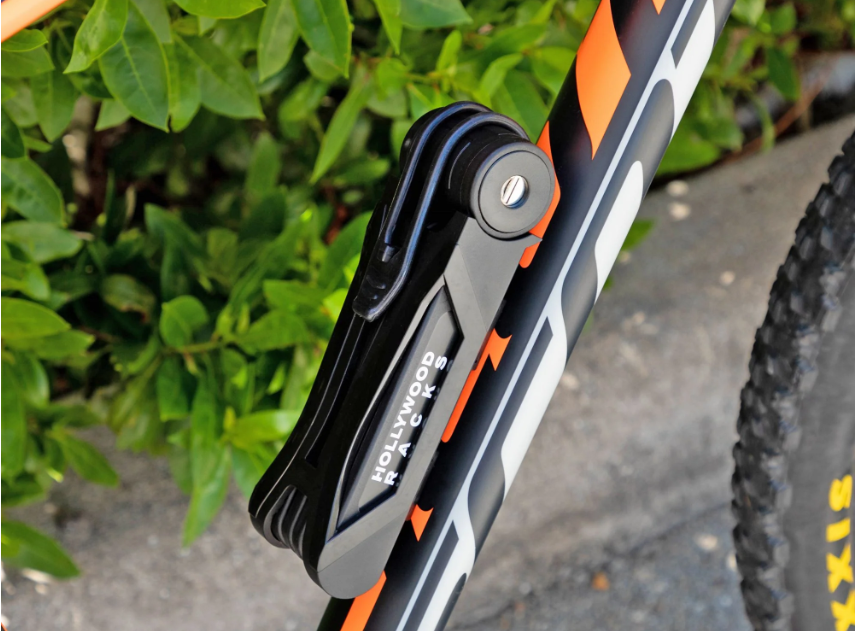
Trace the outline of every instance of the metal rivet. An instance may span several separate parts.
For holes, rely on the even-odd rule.
[[[523,176],[515,175],[509,178],[503,185],[501,189],[501,201],[507,208],[516,208],[522,204],[525,200],[529,189],[527,180]]]

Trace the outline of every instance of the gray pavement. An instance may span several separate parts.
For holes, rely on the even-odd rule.
[[[563,567],[557,573],[554,581],[536,592],[528,582],[519,586],[519,595],[499,614],[469,626],[455,625],[455,629],[479,631],[590,631],[640,628],[644,631],[750,631],[739,597],[738,577],[730,534],[732,519],[726,505],[711,510],[658,538],[594,567]]]
[[[650,194],[639,215],[656,221],[650,237],[614,269],[614,286],[600,297],[592,325],[585,331],[452,618],[456,629],[618,629],[628,625],[651,629],[746,630],[739,606],[736,574],[730,569],[727,500],[739,389],[747,377],[746,366],[754,332],[765,312],[768,290],[806,204],[825,177],[825,168],[855,125],[851,117],[779,145],[772,152],[715,169],[688,180],[685,193],[673,187]],[[49,503],[3,514],[25,518],[54,535],[72,552],[85,573],[79,580],[42,585],[10,570],[2,583],[3,614],[12,629],[118,631],[158,628],[174,630],[312,630],[327,598],[309,581],[297,557],[267,545],[250,526],[243,497],[234,490],[211,528],[188,551],[180,548],[180,531],[187,500],[174,486],[165,463],[140,455],[110,452],[111,436],[96,436],[122,477],[119,489],[102,489],[71,478],[53,492]]]

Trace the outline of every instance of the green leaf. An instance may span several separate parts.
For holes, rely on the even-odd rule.
[[[407,27],[420,30],[424,29],[437,28],[459,24],[472,24],[472,19],[459,0],[401,0],[401,9],[400,14],[402,22]]]
[[[46,38],[42,31],[35,29],[24,29],[2,42],[2,51],[13,52],[25,52],[39,48],[46,45],[48,43]]]
[[[208,39],[192,37],[175,40],[187,49],[193,59],[197,62],[201,93],[202,104],[213,112],[234,118],[264,118],[255,85],[242,65],[224,52],[225,51]]]
[[[100,286],[100,294],[105,302],[121,312],[136,312],[141,314],[146,322],[153,313],[156,303],[156,299],[152,290],[132,276],[124,274],[113,274],[104,278]]]
[[[0,325],[2,329],[2,337],[7,341],[46,336],[68,330],[70,326],[65,320],[52,311],[36,303],[26,300],[8,297],[1,297],[0,302],[0,310],[2,310],[2,321]]]
[[[118,486],[118,475],[103,455],[91,444],[74,437],[66,432],[56,431],[51,435],[60,444],[67,461],[74,471],[84,479],[94,483],[109,486]]]
[[[231,464],[230,453],[227,447],[220,447],[215,450],[213,457],[213,464],[209,469],[208,476],[204,479],[193,478],[193,489],[190,503],[183,527],[183,545],[188,546],[205,531],[218,512],[224,501],[227,493]]]
[[[639,219],[634,220],[621,247],[621,251],[630,251],[636,247],[645,240],[652,230],[655,222],[651,219]]]
[[[305,55],[303,59],[305,65],[312,76],[319,80],[328,84],[332,83],[342,76],[342,71],[314,50],[309,50]]]
[[[800,81],[798,73],[791,59],[784,51],[779,48],[771,48],[766,50],[768,70],[768,75],[771,82],[780,92],[785,98],[791,101],[797,100],[800,95]]]
[[[218,447],[218,443],[222,429],[220,406],[209,375],[202,375],[198,381],[192,403],[190,423],[190,431],[193,478],[196,483],[207,482],[214,464],[215,447]]]
[[[765,101],[756,95],[751,95],[750,100],[760,121],[762,130],[762,146],[761,144],[762,151],[768,151],[773,148],[776,140],[776,131],[773,119]]]
[[[10,479],[20,472],[25,463],[28,434],[23,402],[20,392],[20,384],[16,373],[17,367],[4,360],[2,364],[2,381],[0,381],[0,398],[2,398],[2,419],[0,419],[0,447],[2,451],[0,455],[0,466],[3,478]],[[3,297],[3,301],[9,300]]]
[[[273,375],[266,389],[267,394],[274,394],[281,391],[286,381],[287,371],[287,367],[286,363],[280,363],[275,370]]]
[[[761,33],[754,31],[746,35],[737,45],[734,52],[724,66],[720,77],[725,80],[730,80],[743,73],[748,64],[752,62],[754,58],[759,45]]]
[[[54,273],[50,278],[51,294],[50,307],[56,310],[68,303],[94,292],[98,290],[98,279],[96,275],[84,274],[71,270]]]
[[[231,384],[237,388],[242,389],[246,386],[248,378],[248,365],[244,356],[239,352],[231,348],[225,348],[220,349],[220,363],[225,381]]]
[[[101,131],[115,127],[124,123],[130,118],[131,114],[123,104],[118,101],[112,99],[102,101],[95,127],[95,131]]]
[[[552,94],[557,95],[576,56],[574,49],[559,47],[543,47],[531,53],[530,60],[533,74]]]
[[[25,568],[31,568],[49,574],[58,578],[70,578],[79,575],[78,568],[59,544],[51,538],[21,522],[3,520],[1,534],[3,546],[3,561],[10,565]]]
[[[2,114],[2,142],[0,142],[0,151],[3,157],[14,159],[25,157],[24,139],[19,129],[13,120],[7,113],[5,107],[0,110]]]
[[[95,340],[94,336],[77,330],[67,330],[56,334],[12,340],[8,341],[10,346],[20,350],[26,350],[32,352],[41,359],[49,361],[58,361],[83,354]]]
[[[409,81],[410,70],[408,66],[396,58],[386,58],[381,61],[376,68],[375,75],[377,86],[382,90],[386,92],[390,92],[402,89]]]
[[[156,403],[154,390],[152,382],[147,382],[145,386],[142,397],[132,407],[128,416],[124,417],[120,427],[116,445],[118,449],[128,449],[134,451],[141,451],[146,449],[152,452],[163,447],[163,425],[159,419]]]
[[[390,130],[390,142],[393,155],[395,159],[399,158],[402,145],[407,133],[413,124],[413,120],[394,120]]]
[[[299,30],[296,23],[292,0],[269,0],[264,13],[258,36],[257,47],[257,57],[259,80],[260,84],[284,68],[288,62],[299,36]]]
[[[292,312],[279,310],[269,312],[252,324],[247,332],[238,337],[237,342],[248,354],[284,348],[307,341],[309,338],[307,330],[302,319]]]
[[[24,505],[30,503],[44,499],[45,495],[45,490],[39,482],[35,479],[18,476],[11,484],[4,481],[2,483],[2,505],[4,508]]]
[[[287,195],[285,187],[278,187],[266,192],[261,199],[251,190],[253,205],[252,209],[242,222],[237,237],[242,240],[262,238],[271,239],[282,231],[285,225],[287,213]]]
[[[9,115],[19,128],[27,128],[37,124],[37,118],[35,108],[33,105],[32,94],[28,83],[24,82],[16,82],[14,95],[3,100],[3,106]],[[8,82],[4,81],[1,83],[5,84]]]
[[[0,80],[0,99],[4,103],[8,100],[13,98],[16,96],[17,92],[16,88],[8,82]]]
[[[344,148],[359,115],[373,93],[373,84],[369,75],[362,69],[358,69],[348,93],[337,109],[329,124],[317,156],[310,182],[314,183],[322,177],[334,163]]]
[[[172,131],[177,132],[183,131],[191,122],[200,108],[202,98],[197,75],[197,66],[184,48],[180,45],[170,43],[164,45],[169,70],[170,92],[170,111]]]
[[[346,0],[291,0],[300,34],[309,47],[325,60],[339,70],[343,76],[349,76],[349,64],[351,53],[351,34],[352,28]]]
[[[192,296],[181,296],[163,304],[159,325],[160,332],[165,343],[170,347],[179,348],[191,343],[196,332],[208,323],[209,319],[207,311],[200,301]]]
[[[790,2],[777,8],[770,13],[770,24],[772,33],[776,35],[785,35],[794,30],[797,24],[797,14],[794,5]]]
[[[446,103],[441,103],[442,92],[435,90],[430,86],[411,83],[406,86],[406,91],[409,96],[409,110],[413,120],[417,120],[432,110]]]
[[[286,99],[281,104],[278,110],[278,120],[281,125],[298,122],[304,120],[315,112],[328,90],[328,84],[320,81],[312,76],[300,83],[291,91]]]
[[[324,301],[324,308],[333,321],[336,322],[346,300],[348,292],[345,288],[334,290]]]
[[[475,94],[476,98],[483,104],[491,106],[492,95],[499,90],[503,83],[508,72],[523,60],[523,55],[519,53],[514,53],[500,57],[494,61],[485,69]]]
[[[46,474],[56,481],[61,482],[65,477],[68,464],[59,443],[47,434],[43,437],[42,448],[43,463]]]
[[[255,200],[260,199],[276,187],[279,177],[282,164],[280,158],[279,146],[268,132],[263,131],[258,136],[254,144],[249,166],[245,180],[244,189],[248,199]]]
[[[351,164],[334,176],[334,182],[336,186],[341,187],[355,186],[373,183],[380,180],[386,176],[390,171],[391,161],[386,158],[373,159],[363,158],[360,160]]]
[[[307,284],[297,280],[265,280],[263,287],[264,293],[269,306],[273,309],[279,309],[293,311],[300,309],[307,309],[314,310],[319,309],[329,292],[325,289]]]
[[[160,42],[164,44],[168,44],[172,42],[172,37],[170,19],[165,0],[132,0],[157,36]]]
[[[140,374],[147,369],[157,370],[158,363],[154,361],[160,353],[162,346],[158,335],[152,334],[146,343],[130,342],[121,342],[113,345],[110,360],[114,369],[123,377],[128,377]]]
[[[461,32],[457,30],[452,30],[444,41],[436,63],[436,71],[441,72],[456,65],[458,60],[458,55],[463,39]]]
[[[765,9],[765,0],[736,0],[732,10],[732,15],[740,21],[753,26],[757,24]]]
[[[157,371],[156,380],[157,400],[161,421],[186,419],[190,412],[190,398],[186,388],[189,375],[184,368],[180,357],[170,356],[164,360]]]
[[[49,176],[34,162],[28,159],[14,160],[2,157],[2,192],[3,202],[26,218],[35,221],[47,222],[62,224],[64,220],[64,202],[60,191]]]
[[[281,398],[280,405],[282,409],[301,411],[310,392],[321,361],[321,353],[316,356],[303,347],[297,347],[293,353],[292,364],[286,379]]]
[[[396,53],[400,53],[401,40],[403,25],[400,18],[401,0],[373,0],[378,12],[387,36],[389,40],[394,48]]]
[[[179,446],[172,444],[168,456],[168,461],[171,474],[176,483],[182,492],[188,495],[192,493],[192,482],[191,459],[188,445]],[[179,433],[174,435],[180,439],[181,436],[188,435],[189,432]]]
[[[344,227],[329,247],[328,251],[319,272],[318,282],[320,286],[331,291],[337,287],[343,277],[343,270],[350,261],[359,255],[370,217],[370,213],[366,213],[357,217]]]
[[[282,277],[295,259],[295,252],[298,235],[297,224],[288,224],[278,237],[259,250],[254,262],[232,287],[227,310],[233,316],[239,315],[243,310],[245,305],[250,304],[259,293],[265,279]]]
[[[260,0],[175,0],[176,3],[187,12],[194,15],[218,19],[231,19],[240,17],[266,5]]]
[[[26,150],[33,151],[40,153],[47,153],[53,150],[53,145],[30,135],[23,135],[25,148]]]
[[[99,70],[98,64],[90,64],[87,69],[80,72],[73,72],[65,75],[77,90],[96,99],[109,99],[111,95],[105,85]],[[57,37],[53,39],[53,53],[58,69],[68,66],[73,54],[73,40],[74,31],[70,29],[60,31]]]
[[[677,129],[657,171],[658,174],[681,173],[703,167],[713,163],[719,158],[720,150],[716,145],[700,137],[696,132],[688,119],[683,119]]]
[[[37,263],[20,261],[8,258],[2,258],[2,277],[2,291],[19,291],[36,300],[45,301],[49,296],[51,291],[48,280],[42,269]]]
[[[110,428],[116,432],[135,424],[139,416],[148,416],[155,411],[155,406],[148,408],[148,401],[155,401],[155,391],[153,377],[160,363],[156,359],[161,349],[157,336],[151,336],[147,344],[118,344],[114,347],[111,359],[115,369],[125,377],[129,376],[134,377],[123,382],[123,386],[112,400],[107,420]],[[160,423],[158,417],[155,422]]]
[[[72,256],[80,250],[83,242],[71,232],[52,223],[29,221],[14,221],[3,224],[2,229],[2,240],[14,243],[25,252],[33,261],[42,264]]]
[[[133,2],[129,7],[127,22],[120,40],[99,58],[99,67],[107,88],[115,99],[124,105],[134,117],[161,130],[167,131],[169,96],[167,63],[159,40],[143,15]]]
[[[87,404],[55,404],[49,406],[48,413],[50,414],[55,427],[78,428],[84,428],[96,426],[102,423],[102,417],[91,409]]]
[[[22,77],[31,77],[52,70],[54,65],[48,52],[44,47],[41,47],[23,52],[12,52],[4,50],[0,54],[0,62],[2,62],[2,69],[0,69],[0,76],[9,78]]]
[[[198,253],[203,249],[199,236],[187,226],[178,215],[153,204],[145,204],[145,224],[149,232],[159,239],[164,244],[174,244],[187,251]]]
[[[720,147],[732,150],[740,150],[743,140],[743,133],[740,127],[735,120],[727,116],[721,116],[712,119],[699,121],[696,126],[701,136]]]
[[[478,62],[484,67],[503,56],[516,53],[521,53],[531,50],[544,35],[546,31],[546,24],[525,24],[518,26],[508,27],[498,32],[478,58]]]
[[[231,286],[238,272],[237,266],[238,236],[237,232],[224,228],[213,228],[207,232],[207,248],[209,273],[211,277],[222,282],[226,287]]]
[[[530,22],[534,24],[545,24],[549,22],[552,11],[558,0],[547,0],[536,12],[533,16]]]
[[[19,394],[27,407],[39,409],[44,408],[48,405],[50,391],[49,380],[46,370],[40,361],[31,353],[15,353],[15,369]]]
[[[274,409],[256,412],[238,418],[234,427],[228,436],[235,446],[242,448],[249,448],[258,443],[285,440],[296,424],[300,414],[294,411]]]
[[[217,399],[207,377],[203,377],[199,381],[193,401],[191,417],[190,451],[193,489],[190,504],[183,528],[183,544],[188,545],[204,531],[217,513],[225,498],[230,470],[230,450],[218,442],[221,425],[221,416]]]
[[[512,118],[523,127],[531,138],[537,138],[541,133],[548,115],[548,109],[538,91],[528,75],[518,71],[513,71],[508,73],[502,85],[494,94],[492,101],[495,110]]]
[[[399,119],[406,117],[407,113],[407,98],[405,90],[400,88],[387,93],[377,90],[368,101],[366,108],[374,113],[386,118]]]
[[[197,35],[204,35],[213,30],[216,25],[218,21],[216,18],[212,18],[201,16],[197,16],[196,20],[197,26]]]
[[[128,0],[96,0],[76,33],[71,60],[64,72],[69,73],[83,71],[118,42],[123,34],[127,20],[128,6]]]
[[[246,498],[250,498],[255,487],[270,464],[270,459],[261,458],[258,453],[254,453],[233,446],[232,451],[232,467],[235,479],[238,486],[244,494]]]

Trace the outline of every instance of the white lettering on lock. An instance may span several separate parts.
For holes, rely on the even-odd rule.
[[[424,406],[430,405],[425,400],[431,401],[436,398],[438,373],[431,370],[442,371],[448,367],[449,361],[446,356],[437,356],[432,351],[428,351],[423,356],[414,374],[414,379],[407,389],[407,393],[392,425],[392,431],[388,436],[389,442],[382,445],[382,449],[370,480],[392,486],[398,485],[405,460],[411,457],[417,436],[417,429],[424,423]],[[404,438],[404,429],[408,424],[412,429]],[[408,441],[400,444],[397,442],[402,438]]]

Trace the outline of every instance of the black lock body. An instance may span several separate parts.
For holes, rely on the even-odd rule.
[[[460,393],[494,324],[511,277],[526,249],[539,241],[527,232],[544,216],[553,195],[554,175],[548,158],[530,142],[517,124],[474,103],[457,103],[425,115],[409,131],[401,156],[402,174],[395,188],[386,194],[371,218],[357,270],[302,415],[289,439],[254,490],[249,508],[254,525],[273,545],[291,548],[301,557],[310,576],[332,596],[349,599],[366,591],[378,581],[399,533],[415,501]],[[512,176],[524,178],[523,200],[504,186]]]

